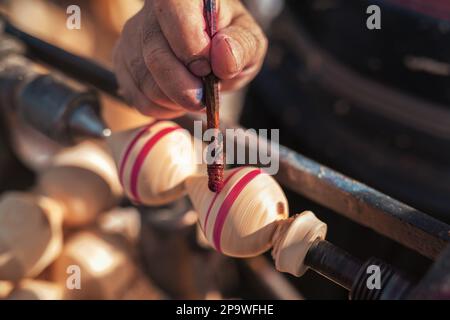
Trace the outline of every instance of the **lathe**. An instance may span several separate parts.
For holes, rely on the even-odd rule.
[[[226,167],[220,189],[210,190],[205,168],[198,164],[193,138],[194,124],[202,116],[188,115],[173,122],[149,120],[148,124],[121,131],[110,130],[101,117],[99,91],[122,102],[113,72],[89,60],[76,56],[20,30],[2,17],[3,30],[0,40],[0,104],[5,127],[25,129],[61,146],[43,167],[35,168],[37,179],[21,193],[6,193],[0,200],[0,283],[18,283],[25,278],[39,278],[55,286],[48,297],[66,299],[119,299],[125,297],[129,285],[150,278],[163,291],[158,297],[186,298],[232,297],[238,294],[236,278],[248,280],[255,278],[271,293],[261,296],[275,298],[301,298],[298,288],[284,277],[283,272],[299,278],[310,270],[348,291],[350,299],[379,300],[433,298],[449,299],[450,228],[448,224],[283,146],[278,146],[279,172],[273,177],[257,166]],[[428,269],[417,278],[381,259],[375,258],[361,259],[325,238],[337,227],[320,220],[322,207],[368,228],[431,261]],[[138,239],[111,236],[106,225],[99,222],[105,213],[117,207],[134,209],[140,223]],[[65,288],[67,266],[81,265],[83,277],[80,293]],[[291,193],[285,195],[286,189],[315,203],[314,208],[290,205]],[[212,273],[223,270],[227,285],[206,284]],[[237,139],[232,146],[254,152],[255,145],[244,139]],[[37,298],[45,297],[43,286],[29,285]],[[24,285],[17,285],[11,294],[12,298],[21,296]],[[236,124],[222,124],[220,129],[239,128]],[[134,263],[136,256],[141,256],[142,270]],[[373,243],[364,243],[365,251],[370,253]],[[271,143],[254,135],[260,143]],[[273,263],[268,263],[270,249]]]

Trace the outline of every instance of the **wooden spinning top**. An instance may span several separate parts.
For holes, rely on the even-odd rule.
[[[91,142],[84,142],[74,147],[64,150],[55,156],[50,166],[41,173],[38,179],[38,184],[37,188],[39,192],[58,201],[64,205],[65,209],[64,220],[64,224],[72,227],[84,225],[90,223],[96,218],[98,214],[113,207],[118,201],[122,194],[122,189],[119,182],[114,162],[111,156],[102,145]]]
[[[108,140],[108,144],[111,150],[117,166],[120,180],[127,196],[135,202],[147,205],[161,205],[169,203],[184,195],[185,191],[183,182],[197,170],[192,140],[191,136],[175,123],[168,121],[158,121],[137,129],[113,134]]]
[[[7,193],[0,198],[0,280],[17,281],[25,277],[33,277],[37,275],[51,263],[61,251],[62,243],[62,219],[63,211],[60,205],[56,202],[48,198],[15,192],[16,193]]]
[[[260,169],[252,167],[243,167],[225,172],[222,190],[218,193],[213,193],[208,188],[207,176],[196,176],[188,178],[186,182],[187,190],[195,209],[199,214],[199,223],[209,242],[219,251],[227,255],[237,257],[247,257],[259,255],[271,247],[271,239],[277,227],[277,221],[288,217],[288,205],[287,200],[282,190],[272,177],[265,173]]]
[[[275,180],[260,169],[252,167],[243,167],[226,172],[222,190],[216,194],[208,190],[207,177],[201,176],[195,176],[187,179],[186,184],[187,190],[194,207],[199,214],[199,224],[210,244],[218,251],[233,257],[249,257],[256,256],[273,247],[273,256],[278,270],[299,276],[307,270],[303,263],[306,255],[313,242],[317,239],[324,239],[327,228],[325,224],[315,217],[314,213],[307,211],[294,217],[288,218],[288,204],[284,192]]]

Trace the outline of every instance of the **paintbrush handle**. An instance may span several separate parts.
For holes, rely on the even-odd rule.
[[[219,115],[220,103],[220,96],[219,79],[212,73],[203,79],[204,83],[205,101],[207,113],[207,128],[216,130],[212,141],[210,147],[223,154],[222,141],[218,138],[220,123]],[[208,164],[207,168],[208,176],[208,186],[211,191],[218,192],[221,188],[223,177],[224,166],[223,161],[219,161],[222,155],[216,156],[214,163]],[[210,37],[212,39],[217,31],[216,0],[204,0],[204,11]]]

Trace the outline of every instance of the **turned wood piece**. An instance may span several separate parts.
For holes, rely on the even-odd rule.
[[[190,176],[196,173],[197,169],[192,139],[188,132],[171,121],[155,121],[146,126],[136,129],[113,134],[108,140],[108,144],[111,150],[117,166],[120,180],[127,196],[134,202],[149,205],[161,205],[170,203],[181,197],[186,193],[183,182]]]
[[[128,241],[131,245],[135,245],[138,241],[141,233],[141,217],[139,212],[137,208],[133,207],[124,208],[120,207],[116,207],[109,211],[102,214],[97,221],[97,226],[103,233],[107,234],[111,234],[118,235],[122,237]]]
[[[50,282],[38,280],[27,280],[22,281],[16,286],[7,299],[10,300],[63,300],[63,288],[58,284]]]
[[[289,273],[298,277],[303,275],[307,271],[308,267],[304,263],[305,257],[315,240],[320,239],[325,239],[327,231],[327,225],[321,221],[310,211],[306,211],[288,219],[280,222],[276,231],[272,239],[273,249],[272,254],[277,270]]]
[[[24,193],[14,192],[2,195],[0,199],[0,280],[17,281],[25,277],[32,277],[36,276],[48,266],[57,256],[60,253],[62,245],[62,224],[63,210],[60,204],[48,198]]]
[[[103,146],[99,144],[91,142],[84,142],[77,146],[70,148],[64,150],[55,156],[50,166],[41,173],[38,180],[37,191],[62,203],[65,208],[64,225],[73,227],[85,225],[94,221],[98,214],[113,207],[117,204],[122,194],[122,191],[113,159]]]
[[[313,213],[308,211],[288,219],[288,203],[283,191],[276,181],[262,170],[254,167],[241,167],[226,172],[222,190],[217,194],[208,190],[208,177],[204,176],[194,176],[187,179],[186,186],[190,198],[194,207],[199,214],[199,224],[211,246],[220,252],[233,257],[251,257],[259,255],[273,247],[273,256],[278,270],[298,276],[302,275],[307,269],[304,263],[304,259],[314,240],[325,238],[327,228],[325,224],[315,217]]]
[[[65,289],[64,296],[69,299],[117,299],[122,295],[136,275],[136,269],[132,258],[129,253],[129,247],[120,237],[108,235],[93,230],[91,231],[83,231],[73,235],[65,245],[60,257],[56,260],[52,266],[51,275],[52,280],[62,285]],[[80,289],[75,288],[76,280],[74,277],[79,270]]]
[[[251,167],[243,167],[227,171],[224,177],[223,187],[219,193],[213,193],[208,188],[208,180],[206,176],[194,176],[187,179],[186,186],[190,198],[196,210],[199,214],[199,224],[211,245],[217,250],[227,255],[237,257],[248,257],[258,255],[268,250],[271,246],[271,238],[277,226],[277,221],[288,218],[288,202],[282,190],[273,178],[259,169]]]

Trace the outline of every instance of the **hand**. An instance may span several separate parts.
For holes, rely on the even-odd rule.
[[[203,109],[202,101],[203,93],[201,77],[208,75],[212,70],[221,80],[221,90],[232,90],[241,88],[253,79],[261,68],[267,48],[267,40],[260,28],[239,0],[217,0],[218,30],[212,41],[208,35],[206,22],[203,15],[203,0],[146,0],[143,9],[127,22],[114,51],[114,63],[121,94],[142,113],[157,118],[172,118],[180,116],[187,111],[198,111]]]

